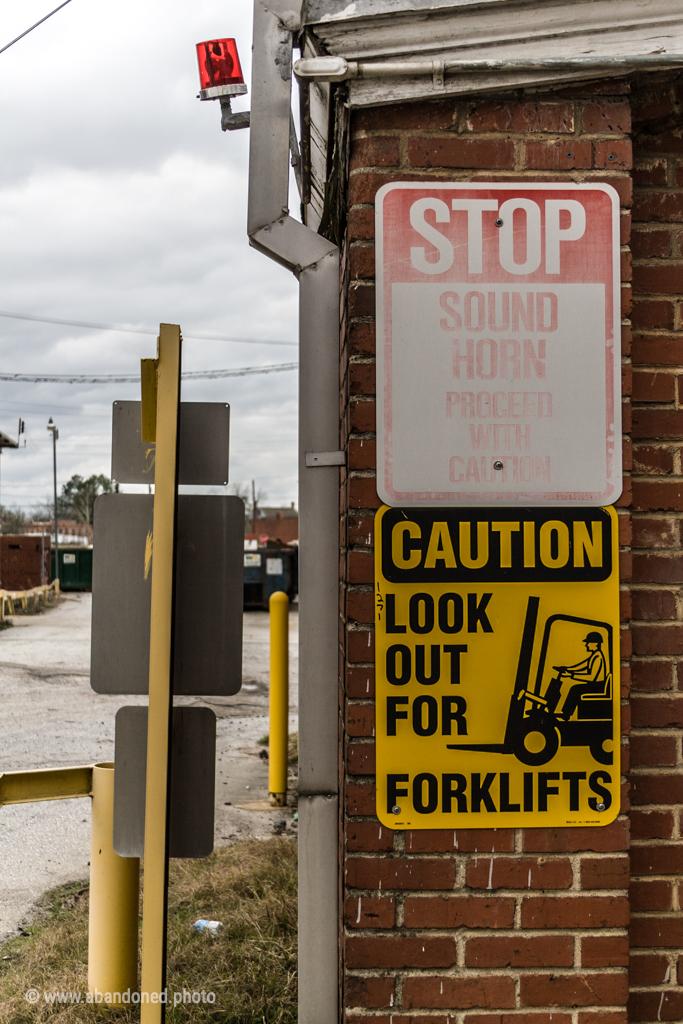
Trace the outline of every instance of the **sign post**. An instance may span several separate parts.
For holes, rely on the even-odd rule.
[[[174,565],[178,465],[177,450],[180,391],[181,339],[179,326],[161,324],[157,360],[142,360],[142,440],[156,443],[152,579],[150,631],[149,692],[145,827],[141,992],[141,1024],[161,1024],[164,1018],[164,1005],[161,1001],[165,989],[168,852],[167,845],[167,819],[172,703],[171,687],[173,642]]]
[[[376,200],[377,366],[377,421],[378,493],[387,504],[397,506],[522,504],[545,505],[608,505],[621,494],[621,400],[619,200],[613,187],[599,183],[397,182],[380,188]]]
[[[620,733],[618,548],[616,513],[610,508],[383,509],[378,512],[375,525],[376,589],[377,810],[379,821],[393,829],[590,826],[606,825],[617,817],[620,803]]]

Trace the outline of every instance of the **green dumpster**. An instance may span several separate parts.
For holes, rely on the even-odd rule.
[[[92,563],[93,551],[92,547],[76,546],[60,546],[58,551],[59,557],[59,573],[55,575],[55,553],[53,548],[52,555],[52,579],[58,574],[61,590],[92,590]]]

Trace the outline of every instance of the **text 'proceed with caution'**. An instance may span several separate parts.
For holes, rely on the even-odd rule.
[[[382,823],[392,828],[442,828],[598,826],[612,822],[618,814],[620,786],[619,741],[619,616],[617,518],[613,508],[402,509],[382,507],[376,517],[376,626],[377,812]]]

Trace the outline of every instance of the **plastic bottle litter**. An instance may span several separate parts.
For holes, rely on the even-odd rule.
[[[195,931],[199,933],[208,933],[215,936],[222,932],[224,929],[224,924],[220,921],[204,919],[198,919],[192,926]]]

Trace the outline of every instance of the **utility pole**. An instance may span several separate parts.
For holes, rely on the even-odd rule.
[[[252,533],[256,534],[257,508],[256,496],[255,487],[255,482],[253,479],[251,483],[252,485]]]
[[[4,448],[19,448],[19,440],[14,441],[7,435],[0,431],[0,458]],[[0,534],[2,534],[2,507],[0,503]],[[23,422],[20,418],[19,423],[19,435],[23,430]]]
[[[57,492],[57,471],[56,448],[56,443],[59,436],[58,430],[51,417],[50,418],[46,429],[52,433],[53,447],[53,482],[54,504],[54,520],[55,542],[55,579],[59,579],[59,567],[58,554],[59,550],[58,539],[58,515]]]

